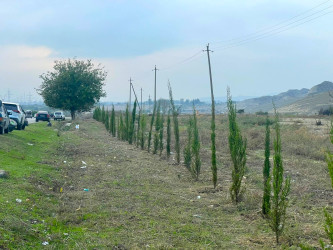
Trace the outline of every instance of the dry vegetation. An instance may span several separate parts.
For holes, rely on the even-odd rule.
[[[103,124],[90,119],[79,121],[81,129],[77,130],[73,126],[67,131],[62,131],[58,144],[56,158],[53,164],[61,171],[59,179],[55,182],[51,191],[57,195],[56,210],[53,222],[49,222],[49,244],[54,249],[65,248],[90,249],[97,248],[116,249],[171,248],[205,249],[209,248],[238,249],[275,248],[275,237],[261,213],[263,182],[262,175],[264,160],[265,117],[250,115],[238,116],[240,128],[248,143],[247,155],[246,192],[243,200],[237,205],[232,203],[229,193],[231,174],[231,161],[229,153],[227,117],[218,115],[216,119],[218,178],[218,189],[213,189],[211,178],[210,147],[210,116],[199,114],[198,119],[201,142],[202,171],[198,181],[194,181],[191,175],[183,165],[177,165],[173,153],[168,161],[165,150],[161,158],[111,136],[105,129]],[[333,196],[325,160],[325,151],[332,150],[325,124],[319,127],[310,125],[302,118],[290,118],[282,118],[281,134],[282,138],[282,152],[285,170],[285,174],[291,176],[291,186],[290,205],[287,210],[286,228],[281,238],[281,244],[278,248],[297,247],[300,243],[319,247],[319,238],[325,238],[323,208],[327,205],[333,206]],[[185,145],[188,116],[180,116],[181,145]],[[45,183],[32,182],[41,189]]]
[[[161,157],[136,148],[109,136],[102,125],[93,121],[82,123],[80,131],[69,132],[67,136],[74,137],[63,145],[64,152],[72,163],[72,167],[64,169],[67,180],[62,199],[63,205],[59,217],[71,224],[77,224],[84,228],[90,228],[84,234],[87,241],[81,243],[83,247],[91,241],[97,246],[109,246],[120,245],[131,248],[141,248],[146,247],[161,248],[270,248],[274,243],[274,236],[265,220],[261,217],[261,209],[263,182],[262,175],[264,156],[265,117],[245,115],[239,117],[240,126],[248,141],[248,170],[245,181],[246,191],[244,200],[238,206],[232,203],[229,194],[231,171],[231,164],[227,141],[228,136],[227,117],[217,116],[218,189],[214,190],[211,183],[210,154],[210,116],[199,115],[198,119],[202,146],[201,154],[203,166],[199,181],[195,182],[184,166],[175,164],[174,153],[168,162],[165,154]],[[286,175],[291,176],[291,192],[285,231],[281,239],[282,246],[297,246],[301,243],[315,246],[319,245],[318,240],[325,237],[323,226],[324,219],[322,209],[328,204],[333,205],[332,196],[325,160],[325,152],[331,148],[325,126],[321,126],[320,133],[316,125],[311,126],[302,119],[297,119],[293,122],[287,117],[281,128],[283,157]],[[187,116],[180,116],[181,145],[185,145]],[[79,169],[81,159],[89,162],[86,170]],[[89,192],[83,193],[82,188],[90,188]],[[80,140],[73,139],[80,133]],[[76,148],[75,153],[69,148]]]

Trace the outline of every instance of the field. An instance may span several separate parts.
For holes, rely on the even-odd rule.
[[[247,156],[246,190],[243,201],[237,205],[232,203],[229,193],[231,174],[231,162],[228,143],[228,122],[226,116],[216,116],[217,127],[218,187],[213,189],[210,166],[210,116],[198,115],[201,144],[202,172],[198,181],[194,181],[185,166],[176,164],[173,158],[167,159],[164,152],[162,156],[154,155],[112,137],[105,129],[103,124],[91,119],[79,119],[80,128],[76,130],[74,122],[70,127],[61,122],[54,123],[53,127],[47,127],[45,123],[32,124],[23,131],[15,131],[11,134],[0,137],[0,168],[10,172],[9,179],[0,179],[0,249],[44,248],[57,249],[138,249],[146,248],[225,249],[256,249],[287,248],[296,249],[301,244],[319,248],[319,239],[325,239],[323,208],[328,205],[333,206],[333,194],[325,160],[327,150],[333,151],[329,138],[329,120],[322,119],[323,126],[316,126],[314,117],[281,117],[282,152],[285,174],[291,176],[291,190],[285,230],[281,238],[281,245],[276,246],[275,237],[268,224],[261,214],[261,209],[263,182],[262,173],[264,158],[265,117],[250,115],[241,115],[237,118],[248,143]],[[185,145],[187,116],[180,116],[181,145]]]

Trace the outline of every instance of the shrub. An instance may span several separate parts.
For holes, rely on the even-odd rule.
[[[259,111],[254,113],[257,115],[266,116],[268,115],[268,112]]]

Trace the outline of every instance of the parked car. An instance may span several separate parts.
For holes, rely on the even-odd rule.
[[[25,129],[25,112],[21,106],[17,103],[3,102],[5,106],[5,107],[9,113],[9,118],[15,120],[17,124],[17,130]]]
[[[50,116],[48,112],[46,111],[38,111],[36,115],[36,122],[41,121],[50,121]]]
[[[0,134],[8,133],[9,131],[10,118],[9,117],[6,109],[4,105],[0,99]]]
[[[26,114],[26,118],[32,118],[33,116],[32,115],[32,111],[30,110],[26,110],[25,112]]]
[[[63,112],[61,111],[57,111],[55,112],[54,113],[54,120],[65,120],[65,116]]]

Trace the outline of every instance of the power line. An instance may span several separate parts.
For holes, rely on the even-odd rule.
[[[257,34],[271,29],[281,25],[282,24],[287,23],[298,17],[299,17],[307,13],[312,11],[312,10],[316,9],[329,2],[331,2],[331,0],[327,0],[309,9],[294,16],[278,23],[273,25],[259,30],[255,32],[251,33],[241,36],[232,39],[221,41],[213,42],[213,44],[224,43],[230,43],[234,41],[241,40],[242,40],[247,37],[251,37]],[[330,7],[332,7],[331,5]]]
[[[267,38],[275,35],[289,30],[295,28],[304,24],[315,20],[323,16],[333,13],[333,11],[331,11],[307,20],[303,22],[297,24],[287,28],[286,29],[278,30],[269,34],[263,34],[260,36],[256,37],[252,39],[247,39],[243,41],[226,46],[223,47],[223,46],[216,47],[215,49],[223,50],[231,48],[240,46],[245,44],[251,42]]]
[[[202,52],[201,50],[197,52],[191,56],[176,63],[168,66],[169,67],[162,68],[161,71],[169,70],[170,69],[176,66],[187,63],[193,60],[190,60],[201,54]]]

